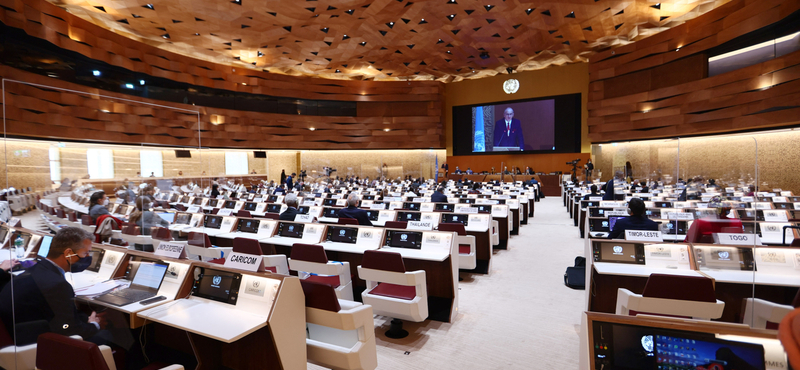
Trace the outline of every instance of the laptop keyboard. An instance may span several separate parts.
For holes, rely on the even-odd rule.
[[[122,289],[109,294],[134,301],[142,300],[154,296],[154,294],[148,291],[137,290],[128,288],[126,289]]]

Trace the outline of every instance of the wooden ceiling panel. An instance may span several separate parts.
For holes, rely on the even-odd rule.
[[[519,70],[532,70],[565,63],[586,62],[591,55],[617,45],[622,45],[673,27],[728,2],[728,0],[604,0],[600,1],[472,0],[328,0],[310,1],[288,0],[236,0],[48,0],[75,15],[128,38],[172,52],[219,64],[278,73],[340,79],[404,80],[409,79],[455,81],[465,78],[477,78],[503,73],[509,67]],[[64,30],[70,38],[95,45],[92,34]],[[155,64],[168,71],[153,69],[154,74],[169,78],[171,69],[169,61],[163,60]],[[117,53],[133,59],[138,52],[132,50],[113,50]]]

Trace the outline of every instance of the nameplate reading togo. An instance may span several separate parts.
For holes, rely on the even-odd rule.
[[[730,245],[761,245],[760,241],[757,235],[752,234],[734,233],[714,233],[713,236],[715,244]]]
[[[157,256],[161,256],[170,258],[181,259],[186,259],[186,254],[184,249],[185,245],[181,244],[172,243],[166,242],[161,242],[155,250],[154,253]]]
[[[253,272],[264,271],[262,260],[263,257],[259,255],[242,254],[242,253],[233,252],[228,255],[225,262],[223,266]]]
[[[633,230],[626,230],[626,235],[625,239],[635,241],[644,241],[661,242],[663,241],[663,237],[660,231],[655,231]]]

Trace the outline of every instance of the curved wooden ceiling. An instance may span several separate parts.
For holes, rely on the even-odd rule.
[[[519,71],[540,69],[548,66],[587,61],[596,52],[629,43],[675,26],[728,2],[724,0],[576,0],[569,1],[478,0],[187,0],[47,0],[78,16],[126,37],[173,52],[212,62],[279,73],[341,79],[345,78],[385,80],[400,79],[434,79],[447,82],[494,75],[513,68]]]

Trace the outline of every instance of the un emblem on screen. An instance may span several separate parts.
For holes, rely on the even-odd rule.
[[[289,231],[293,231],[294,230],[294,226],[292,225],[289,226]]]
[[[219,285],[221,283],[222,277],[220,276],[214,276],[212,281],[213,283],[213,285]]]
[[[729,257],[729,252],[725,251],[720,251],[718,255],[720,259],[728,259]]]
[[[505,93],[510,94],[516,93],[518,90],[520,85],[518,80],[514,79],[507,79],[503,84],[503,89]]]
[[[339,233],[340,236],[344,236],[346,232],[345,230],[340,230]]]
[[[401,239],[402,241],[406,241],[408,239],[408,235],[406,234],[401,234]]]
[[[623,248],[620,246],[614,246],[613,249],[614,253],[617,254],[621,254],[623,252]]]

